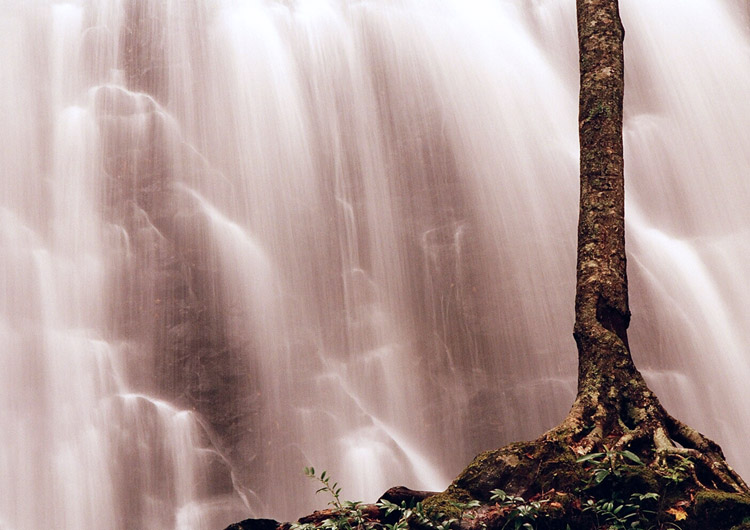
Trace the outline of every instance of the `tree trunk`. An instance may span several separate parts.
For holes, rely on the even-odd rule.
[[[578,1],[578,28],[580,55],[579,135],[580,147],[580,203],[578,233],[577,278],[575,307],[576,317],[574,336],[578,345],[580,369],[579,383],[596,377],[597,367],[617,357],[616,365],[631,366],[626,332],[630,317],[627,286],[624,223],[624,182],[622,132],[622,108],[624,85],[623,39],[624,33],[618,14],[616,1],[610,0]]]
[[[622,132],[622,115],[624,84],[623,27],[620,19],[617,0],[577,0],[578,31],[580,66],[579,123],[580,157],[580,193],[574,335],[579,355],[578,394],[566,421],[551,432],[566,439],[577,453],[585,454],[595,449],[629,449],[640,453],[645,458],[665,458],[669,453],[690,456],[700,468],[705,486],[740,492],[749,491],[743,481],[726,463],[718,445],[669,415],[649,388],[632,361],[627,336],[630,317],[627,283],[624,220],[624,174]]]

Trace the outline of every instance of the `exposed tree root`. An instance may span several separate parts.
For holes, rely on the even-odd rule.
[[[696,430],[668,414],[656,397],[649,389],[632,362],[628,362],[615,371],[620,372],[626,367],[625,373],[610,376],[604,384],[595,384],[579,389],[579,395],[568,416],[561,424],[544,435],[542,439],[564,440],[577,455],[584,455],[598,451],[619,451],[628,450],[640,456],[645,462],[665,465],[670,456],[688,458],[692,462],[693,478],[699,488],[746,494],[750,494],[750,489],[744,481],[727,462],[719,445]],[[618,393],[611,391],[619,384],[622,390]]]
[[[675,441],[679,443],[680,447],[674,445],[656,444],[658,455],[665,456],[671,454],[690,458],[703,469],[704,473],[713,479],[711,486],[715,488],[738,493],[750,493],[748,486],[735,470],[727,463],[721,449],[717,444],[694,429],[667,414],[667,421],[669,429],[669,437],[667,441]]]
[[[568,415],[559,425],[533,441],[516,443],[480,454],[453,482],[446,491],[425,500],[425,506],[436,513],[445,513],[459,518],[460,512],[450,507],[476,500],[490,507],[492,492],[498,489],[523,499],[545,498],[552,504],[564,499],[578,498],[578,504],[565,505],[565,517],[582,528],[594,528],[581,510],[581,502],[587,498],[609,498],[612,494],[626,500],[631,493],[657,492],[666,503],[659,508],[661,521],[673,521],[674,513],[691,519],[680,528],[697,529],[729,530],[743,517],[750,514],[750,489],[740,476],[728,465],[718,444],[667,413],[656,397],[649,389],[627,354],[618,367],[610,366],[609,377],[583,377],[577,397]],[[604,482],[594,481],[594,471],[601,465],[602,457],[580,462],[581,457],[592,453],[604,453],[619,470]],[[731,506],[743,515],[728,519],[722,508],[706,508],[712,501],[718,506]],[[624,451],[636,455],[643,465],[632,465]]]

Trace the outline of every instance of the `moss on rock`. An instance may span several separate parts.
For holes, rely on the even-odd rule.
[[[745,519],[750,518],[750,496],[740,494],[717,491],[701,491],[696,494],[694,511],[696,519],[702,523],[705,528],[729,528],[735,525],[743,525]]]
[[[467,466],[446,490],[425,500],[423,504],[427,510],[435,514],[442,513],[448,517],[458,517],[461,513],[461,506],[476,499],[484,504],[490,501],[493,490],[500,489],[513,496],[528,498],[551,491],[568,492],[577,491],[586,482],[588,475],[584,467],[576,461],[576,455],[565,442],[552,439],[541,439],[537,441],[512,443],[502,448],[481,453]]]
[[[530,456],[534,449],[533,443],[517,442],[499,449],[481,453],[470,463],[456,479],[454,483],[457,487],[466,491],[474,498],[483,501],[489,500],[492,490],[501,489],[514,495],[523,496],[529,486],[534,473],[535,463]]]
[[[432,517],[438,519],[445,519],[460,518],[463,511],[461,506],[465,505],[474,500],[469,492],[457,487],[452,483],[445,491],[431,496],[425,499],[422,503],[424,510]]]

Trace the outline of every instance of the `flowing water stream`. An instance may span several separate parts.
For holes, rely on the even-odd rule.
[[[251,515],[291,519],[325,504],[301,473],[306,464],[329,470],[350,499],[372,501],[390,485],[440,490],[478,451],[537,436],[560,421],[574,398],[576,362],[572,333],[577,205],[577,51],[574,0],[0,0],[0,530],[211,530]],[[742,0],[623,0],[627,86],[625,118],[628,240],[634,358],[670,411],[719,441],[740,473],[750,474],[748,384],[750,380],[750,282],[744,269],[750,258],[750,11]]]

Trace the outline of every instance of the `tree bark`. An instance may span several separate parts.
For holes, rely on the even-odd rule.
[[[624,168],[622,134],[622,115],[624,84],[624,32],[619,15],[617,0],[577,0],[580,79],[579,110],[580,174],[580,204],[579,213],[574,337],[578,348],[579,368],[577,406],[584,409],[581,414],[595,418],[599,430],[611,430],[621,407],[615,401],[622,395],[621,388],[634,378],[646,390],[630,355],[627,332],[630,319],[626,267],[624,213]]]
[[[630,320],[626,270],[624,218],[624,171],[622,133],[622,112],[624,85],[623,32],[616,0],[588,0],[578,2],[578,29],[580,56],[579,133],[580,151],[580,202],[578,236],[575,337],[579,350],[581,372],[579,379],[586,379],[596,367],[615,353],[624,362],[629,359],[628,344],[626,331]]]

